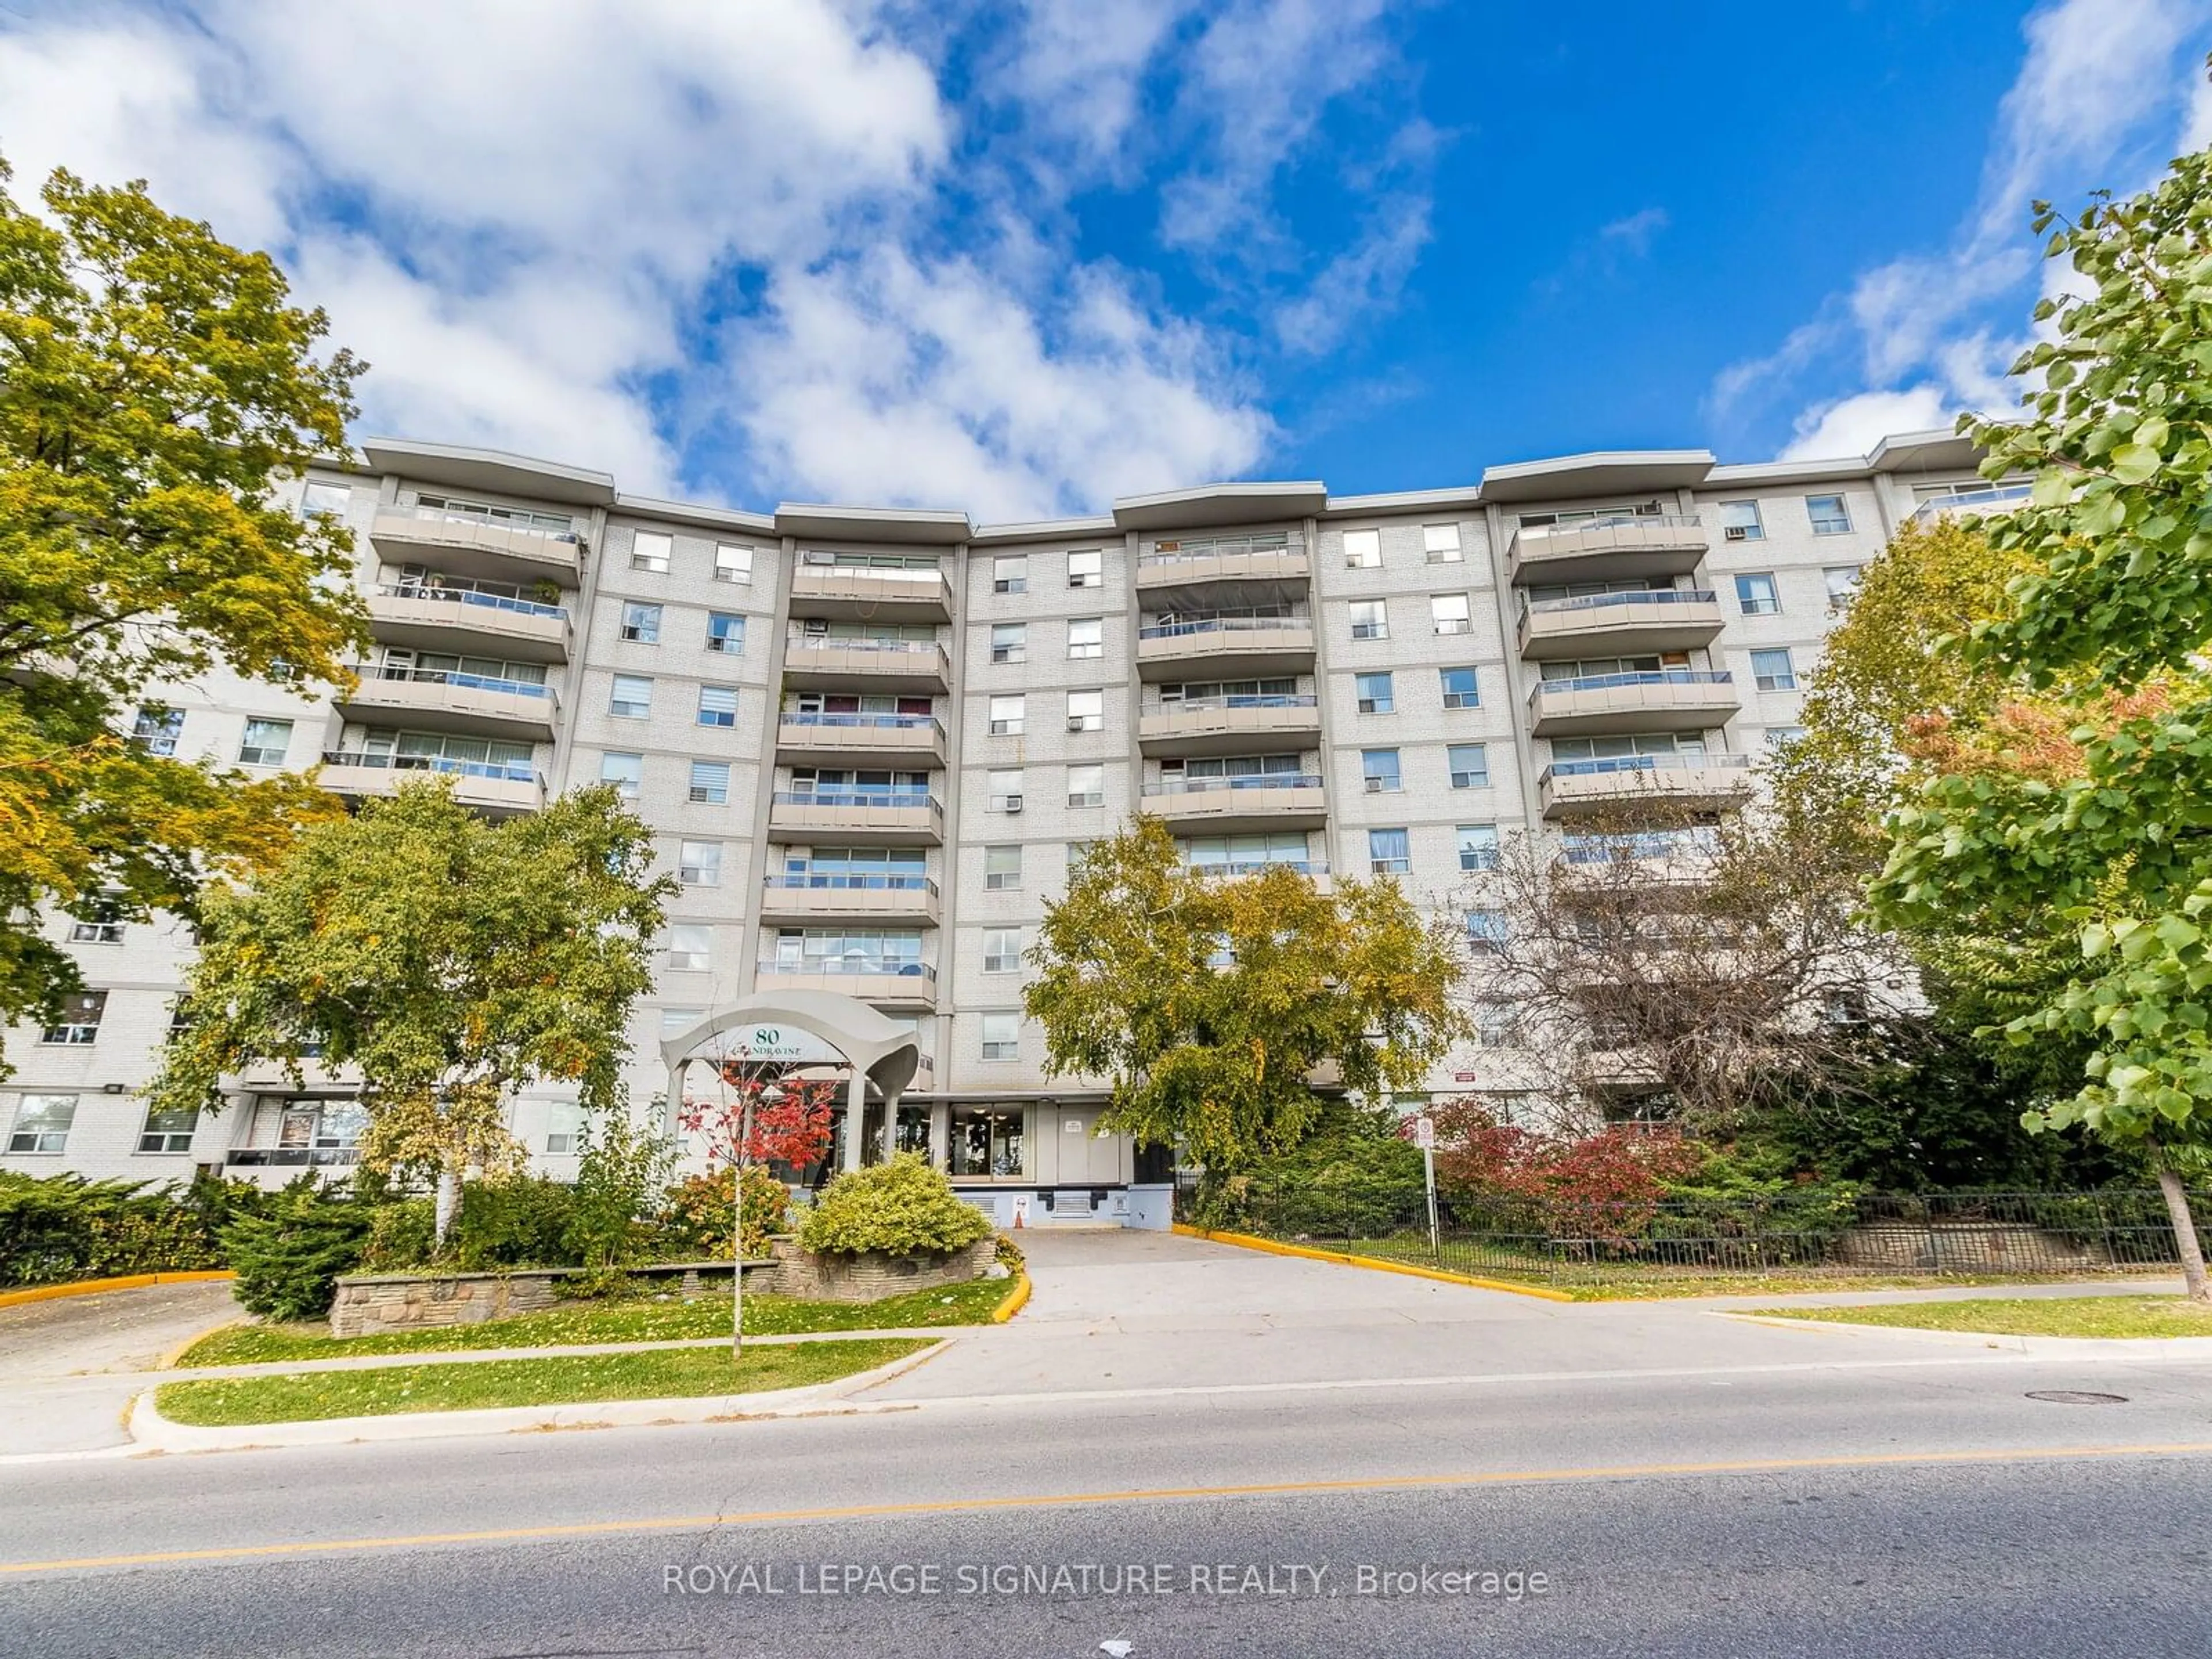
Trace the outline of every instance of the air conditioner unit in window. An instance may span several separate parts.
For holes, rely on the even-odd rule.
[[[1368,777],[1364,779],[1365,793],[1381,793],[1384,791],[1386,781],[1380,777]]]
[[[1748,538],[1748,526],[1724,526],[1723,535],[1725,539],[1734,541],[1741,541]]]
[[[1024,798],[1020,795],[1015,794],[1004,797],[1004,811],[1010,815],[1021,813],[1024,807]]]
[[[1079,732],[1087,729],[1085,720],[1081,716],[1068,716],[1066,723],[1067,730],[1072,732]]]

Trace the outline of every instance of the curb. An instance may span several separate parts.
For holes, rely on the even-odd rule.
[[[0,1308],[92,1294],[172,1284],[234,1280],[236,1273],[228,1269],[145,1273],[28,1288],[0,1292]]]
[[[1173,1224],[1174,1233],[1265,1253],[1312,1260],[1522,1296],[1558,1303],[1573,1303],[1574,1297],[1567,1292],[1348,1254],[1282,1243],[1251,1236],[1200,1229],[1182,1224]]]
[[[176,1423],[160,1413],[152,1388],[135,1396],[125,1424],[134,1443],[125,1455],[174,1454],[349,1444],[481,1435],[711,1423],[911,1410],[912,1407],[890,1402],[847,1404],[845,1395],[892,1379],[934,1356],[944,1346],[941,1340],[875,1369],[806,1387],[741,1394],[647,1400],[606,1401],[445,1412],[396,1413],[256,1425],[198,1425]]]
[[[153,1369],[164,1371],[178,1369],[184,1355],[204,1340],[221,1332],[248,1322],[250,1316],[241,1315],[204,1329],[177,1344],[157,1358]]]
[[[1708,1310],[1705,1316],[1774,1328],[1861,1336],[1870,1334],[1911,1339],[1927,1346],[1972,1349],[2000,1349],[2047,1359],[2115,1358],[2171,1358],[2186,1361],[2212,1359],[2212,1336],[2104,1338],[1982,1332],[1957,1329],[1770,1316],[1751,1311]]]
[[[1029,1277],[1024,1270],[1016,1275],[1014,1282],[1007,1295],[993,1312],[990,1322],[994,1324],[1006,1324],[1025,1306],[1030,1297],[1032,1286]]]

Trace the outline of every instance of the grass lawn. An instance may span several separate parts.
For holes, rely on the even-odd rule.
[[[797,1388],[833,1380],[889,1363],[928,1346],[922,1340],[884,1340],[785,1346],[751,1350],[736,1370],[726,1349],[679,1349],[606,1356],[502,1360],[170,1383],[157,1390],[156,1403],[162,1414],[179,1423],[205,1425],[251,1425],[359,1416],[545,1404],[685,1397]]]
[[[2039,1299],[1984,1299],[1910,1304],[1758,1310],[1761,1316],[2002,1335],[2140,1338],[2212,1336],[2212,1307],[2168,1296],[2118,1296]]]
[[[248,1364],[358,1355],[672,1340],[729,1335],[732,1303],[728,1296],[708,1296],[692,1301],[629,1301],[585,1304],[474,1324],[335,1340],[324,1325],[239,1325],[210,1334],[186,1351],[175,1363],[185,1367]],[[861,1304],[809,1301],[749,1293],[745,1304],[747,1334],[795,1334],[857,1329],[909,1329],[985,1323],[1012,1289],[1012,1280],[988,1279]]]

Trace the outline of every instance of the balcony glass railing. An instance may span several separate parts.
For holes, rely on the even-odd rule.
[[[935,798],[926,792],[858,787],[842,789],[776,791],[772,797],[774,805],[841,808],[872,808],[927,809],[933,812],[942,810]]]
[[[357,671],[362,679],[438,684],[555,701],[553,687],[543,683],[518,680],[456,671],[404,667],[389,664],[362,665]]]
[[[1752,757],[1724,753],[1705,755],[1677,753],[1669,755],[1636,755],[1554,762],[1548,765],[1542,775],[1544,780],[1558,777],[1603,775],[1621,773],[1649,773],[1660,771],[1748,769],[1753,763]]]
[[[565,607],[474,591],[415,584],[380,585],[375,591],[384,596],[495,610],[515,615],[556,619],[565,623],[569,616]]]
[[[1921,502],[1914,510],[1914,520],[1923,525],[1950,513],[1980,514],[2021,505],[2032,496],[2033,484],[2021,483],[1945,496],[1933,497]]]
[[[1658,589],[1645,591],[1621,592],[1571,597],[1524,604],[1522,614],[1552,614],[1631,605],[1711,605],[1716,603],[1716,593],[1711,590]]]
[[[1731,672],[1676,670],[1627,672],[1540,681],[1534,689],[1533,696],[1538,699],[1547,694],[1577,693],[1665,685],[1725,685],[1732,684]]]
[[[878,559],[821,559],[802,555],[799,573],[801,577],[836,576],[914,586],[927,592],[934,592],[945,586],[945,574],[941,563],[935,560],[901,561],[893,556]]]
[[[1516,531],[1516,540],[1538,541],[1595,530],[1630,527],[1689,532],[1702,527],[1701,515],[1616,514],[1545,526],[1519,526]]]
[[[1318,697],[1311,694],[1233,694],[1216,697],[1187,698],[1148,707],[1142,711],[1146,714],[1175,714],[1180,712],[1248,708],[1316,708]]]
[[[763,960],[757,964],[760,973],[771,975],[854,975],[915,978],[932,982],[937,978],[936,969],[929,964],[902,957],[841,956],[803,958],[798,961]]]
[[[945,655],[944,645],[934,641],[915,640],[856,638],[811,635],[790,639],[789,648],[793,652],[836,650],[884,653],[889,655],[915,655],[934,654],[941,658]]]
[[[462,512],[443,507],[417,504],[414,507],[411,516],[422,520],[484,526],[558,543],[576,544],[580,538],[573,528],[563,530],[515,520]]]
[[[781,724],[791,726],[886,730],[934,730],[939,737],[945,734],[941,723],[934,715],[919,714],[843,713],[814,713],[784,711],[780,715]]]
[[[1176,549],[1154,551],[1139,556],[1139,567],[1169,566],[1184,563],[1216,561],[1225,557],[1259,555],[1304,555],[1303,538],[1278,536],[1272,537],[1213,538],[1203,541],[1184,541]]]
[[[764,879],[764,886],[771,890],[793,890],[890,891],[924,893],[934,898],[939,890],[933,880],[923,875],[906,873],[866,872],[797,872],[768,875]]]
[[[377,752],[336,750],[322,752],[321,760],[325,765],[407,771],[417,770],[456,775],[526,783],[541,781],[532,763],[520,761],[498,762],[465,760],[441,756],[413,756]]]
[[[1185,866],[1198,875],[1239,878],[1259,874],[1275,869],[1285,869],[1310,876],[1328,875],[1330,868],[1326,860],[1243,860],[1194,863]]]
[[[1234,776],[1206,776],[1164,780],[1142,786],[1143,796],[1165,796],[1226,790],[1273,790],[1323,787],[1323,779],[1318,775],[1292,774],[1266,774]]]
[[[1139,639],[1170,639],[1217,633],[1267,631],[1310,632],[1310,619],[1300,617],[1226,617],[1185,619],[1140,627]]]
[[[229,1149],[225,1155],[225,1163],[231,1167],[325,1167],[356,1165],[361,1154],[357,1147],[250,1147]]]

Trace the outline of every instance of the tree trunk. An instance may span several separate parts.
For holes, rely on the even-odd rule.
[[[2189,1198],[2180,1175],[2173,1168],[2163,1147],[2153,1143],[2152,1149],[2160,1185],[2174,1231],[2185,1278],[2186,1297],[2192,1301],[2212,1302],[2212,1285],[2208,1285],[2205,1261],[2189,1205]]]
[[[434,1203],[434,1247],[442,1249],[459,1202],[459,1180],[451,1170],[441,1170],[437,1179]]]

